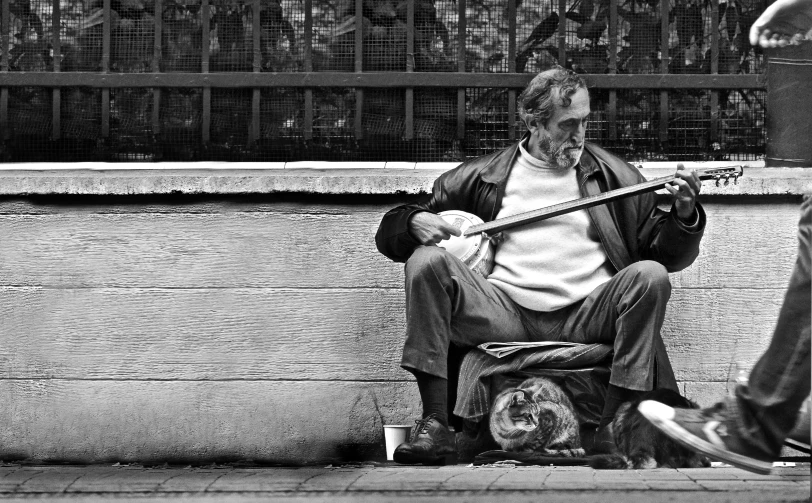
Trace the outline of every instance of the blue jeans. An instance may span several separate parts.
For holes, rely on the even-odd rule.
[[[735,396],[725,399],[725,406],[732,411],[731,419],[736,421],[737,432],[741,442],[758,453],[767,456],[778,456],[784,440],[793,427],[800,407],[810,392],[810,341],[812,301],[812,281],[810,263],[812,256],[812,196],[805,196],[802,206],[798,232],[799,238],[799,252],[784,299],[770,345],[758,361],[750,375],[748,384],[735,387]]]

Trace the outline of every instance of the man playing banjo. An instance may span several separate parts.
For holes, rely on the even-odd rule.
[[[431,196],[423,203],[402,205],[386,213],[375,238],[379,251],[394,261],[405,262],[406,334],[401,366],[416,376],[424,411],[411,439],[397,448],[393,458],[400,463],[435,463],[455,452],[455,440],[448,428],[448,357],[450,344],[467,349],[485,342],[562,341],[612,344],[614,349],[610,383],[596,438],[595,452],[607,451],[613,444],[607,426],[620,404],[654,388],[678,388],[660,333],[671,288],[668,273],[688,267],[697,256],[706,216],[696,201],[702,183],[696,173],[678,166],[673,182],[665,187],[675,197],[670,213],[657,208],[655,195],[651,192],[517,227],[504,232],[493,256],[493,269],[487,279],[471,270],[466,264],[437,244],[461,232],[437,213],[455,209],[478,215],[484,222],[641,183],[646,180],[634,167],[595,145],[585,143],[585,131],[590,110],[589,93],[581,76],[559,67],[538,74],[518,98],[519,114],[529,130],[522,139],[507,149],[467,161],[436,179]]]

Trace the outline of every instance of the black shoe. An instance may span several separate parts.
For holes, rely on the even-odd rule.
[[[435,418],[433,414],[425,418],[416,420],[409,441],[401,444],[395,449],[393,457],[394,461],[401,464],[443,464],[448,456],[452,456],[456,453],[455,434]]]

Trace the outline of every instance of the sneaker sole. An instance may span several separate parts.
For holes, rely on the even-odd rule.
[[[796,450],[803,452],[807,454],[812,454],[812,451],[809,444],[797,441],[793,439],[786,438],[784,442],[785,446],[789,447]]]
[[[689,432],[673,420],[674,409],[656,401],[647,400],[640,403],[638,409],[640,413],[661,431],[678,443],[685,447],[702,453],[712,458],[751,472],[766,475],[772,472],[772,463],[761,461],[720,448],[696,436]]]

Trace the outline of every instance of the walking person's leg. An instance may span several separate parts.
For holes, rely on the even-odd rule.
[[[798,234],[799,240],[798,255],[770,345],[755,366],[747,384],[736,386],[734,397],[729,397],[710,408],[697,411],[672,409],[656,402],[642,402],[640,410],[654,425],[685,446],[701,452],[711,457],[757,473],[769,473],[771,466],[770,461],[779,455],[784,440],[794,426],[799,408],[810,393],[810,338],[812,319],[812,270],[809,263],[812,258],[812,197],[807,196],[802,204]]]

